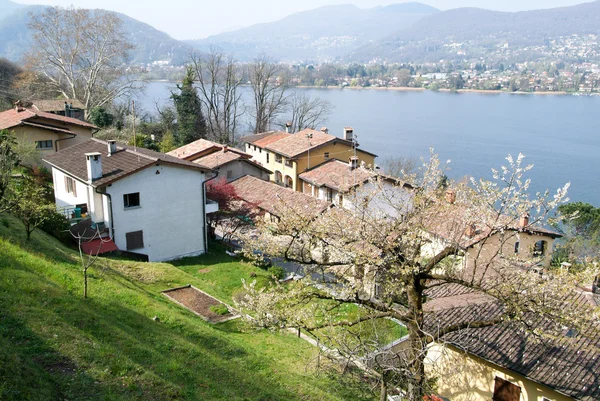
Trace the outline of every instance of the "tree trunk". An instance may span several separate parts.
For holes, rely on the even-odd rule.
[[[409,353],[409,366],[408,389],[407,387],[409,401],[422,401],[425,391],[426,378],[425,375],[425,366],[424,362],[426,354],[427,348],[424,334],[422,330],[423,324],[423,286],[418,276],[412,279],[407,288],[408,304],[413,319],[407,325],[409,336],[410,346]]]
[[[84,268],[83,272],[84,274],[84,299],[87,299],[88,287],[88,281],[87,272],[87,268]]]
[[[387,401],[387,393],[388,395],[387,388],[387,383],[385,379],[385,373],[382,373],[381,378],[380,396],[379,399],[381,401]]]

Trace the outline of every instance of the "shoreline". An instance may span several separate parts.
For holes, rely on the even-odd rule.
[[[465,93],[488,94],[528,95],[543,95],[541,96],[557,95],[562,96],[569,95],[573,96],[579,94],[579,92],[572,93],[563,91],[547,91],[525,92],[518,91],[512,92],[501,90],[468,89],[461,89],[455,90],[443,88],[434,91],[430,89],[421,87],[420,88],[414,87],[361,87],[357,86],[355,87],[347,86],[343,87],[339,86],[290,86],[290,88],[309,89],[343,90],[367,90],[388,91],[386,90],[404,92],[423,92],[427,91],[449,93]],[[177,84],[180,82],[167,80],[151,80],[147,83],[160,83]],[[248,84],[244,84],[240,86],[248,87]],[[590,96],[586,92],[585,96]]]

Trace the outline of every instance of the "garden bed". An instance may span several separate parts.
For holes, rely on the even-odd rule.
[[[180,305],[190,310],[208,322],[213,323],[218,323],[230,320],[239,317],[234,311],[222,302],[202,291],[188,284],[187,286],[171,289],[161,292],[166,296]],[[226,307],[228,309],[226,313],[218,313],[219,308],[224,311]]]

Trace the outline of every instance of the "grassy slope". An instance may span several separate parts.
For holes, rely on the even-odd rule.
[[[78,400],[82,399],[119,400],[131,399],[160,400],[187,399],[196,400],[319,400],[372,399],[372,395],[354,384],[324,375],[316,376],[306,362],[314,360],[315,348],[292,336],[245,330],[238,320],[213,327],[159,294],[161,290],[187,284],[202,288],[227,301],[235,285],[218,288],[208,272],[205,278],[197,278],[183,270],[197,271],[199,266],[187,264],[180,269],[168,264],[149,264],[101,259],[91,270],[90,299],[82,300],[82,277],[75,253],[41,232],[34,232],[32,240],[27,244],[21,224],[9,216],[0,216],[0,400]],[[218,274],[219,265],[211,265],[212,274]],[[225,263],[225,268],[234,269],[234,263]],[[153,322],[152,316],[159,316],[160,322]]]

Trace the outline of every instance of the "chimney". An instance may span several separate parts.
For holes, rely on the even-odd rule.
[[[349,160],[349,166],[350,170],[353,170],[357,168],[358,164],[358,157],[356,156],[351,156]]]
[[[445,199],[447,203],[454,204],[456,201],[456,192],[452,189],[448,189],[445,193]]]
[[[474,237],[476,234],[476,228],[475,224],[469,224],[465,231],[465,235],[470,238]]]
[[[353,128],[351,127],[345,127],[344,130],[344,139],[347,141],[352,141],[353,139]]]
[[[86,153],[86,162],[88,177],[88,182],[92,182],[102,177],[102,166],[101,153],[98,152]]]
[[[520,228],[524,228],[528,226],[529,224],[529,220],[530,216],[529,213],[525,213],[520,217],[519,224]]]
[[[228,145],[224,145],[223,147],[223,151],[224,153],[228,152]]]
[[[109,140],[107,141],[108,149],[108,155],[109,157],[117,152],[117,148],[116,141],[114,140]]]
[[[70,117],[70,115],[69,106],[67,102],[65,100],[64,104],[64,108],[65,114],[66,117]]]
[[[285,123],[286,134],[287,132],[288,134],[292,126],[292,122],[289,122],[289,121]]]
[[[329,129],[327,127],[323,127],[319,130],[322,132],[326,134],[330,133],[329,132]]]

